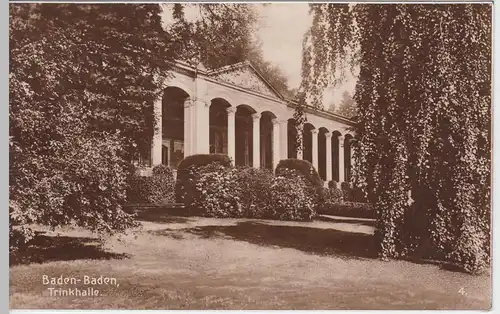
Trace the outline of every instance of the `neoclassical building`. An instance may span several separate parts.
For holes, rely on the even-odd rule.
[[[152,165],[165,164],[174,169],[184,157],[195,154],[221,153],[229,155],[235,165],[259,167],[274,169],[281,159],[296,158],[309,160],[316,168],[323,180],[348,181],[352,163],[350,142],[354,134],[348,130],[355,124],[348,119],[330,112],[306,108],[307,122],[304,128],[303,150],[297,157],[295,142],[296,130],[293,115],[297,103],[284,97],[248,62],[244,62],[209,71],[202,66],[194,67],[178,61],[171,71],[161,98],[155,102],[155,113],[159,126],[153,137],[151,155],[149,159]]]

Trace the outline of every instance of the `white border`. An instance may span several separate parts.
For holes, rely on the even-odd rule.
[[[497,136],[499,125],[494,121],[498,121],[500,117],[500,109],[496,109],[498,100],[493,91],[500,91],[500,80],[495,80],[495,74],[499,73],[499,64],[496,60],[495,56],[500,50],[497,29],[498,21],[500,14],[498,5],[494,3],[492,18],[493,18],[492,33],[492,55],[493,59],[492,68],[492,165],[492,237],[492,280],[493,284],[492,299],[492,306],[491,311],[495,311],[497,303],[495,299],[499,278],[498,272],[493,272],[497,268],[498,260],[496,256],[496,249],[499,245],[495,230],[495,226],[499,225],[497,216],[495,213],[497,203],[495,196],[499,192],[496,183],[496,178],[499,177],[499,167],[495,167],[497,153],[497,148],[500,147],[500,137]],[[207,310],[203,311],[187,310],[183,311],[151,310],[54,310],[50,309],[46,310],[27,310],[15,309],[8,312],[13,313],[24,314],[73,313],[83,314],[86,313],[138,313],[147,314],[152,312],[159,313],[175,312],[178,313],[194,313],[198,312],[215,313],[220,313],[220,311]],[[417,4],[424,3],[430,4],[439,3],[460,3],[489,4],[493,1],[384,1],[331,1],[328,3],[344,3],[349,2],[394,4],[399,3]],[[56,2],[65,3],[152,3],[185,2],[183,1],[165,1],[161,2],[155,1],[49,1],[14,1],[8,3],[20,3],[43,2],[52,3]],[[8,63],[9,50],[8,46],[8,10],[1,10],[7,17],[4,21],[7,21],[7,31],[1,34],[7,45],[3,45],[8,49],[6,55],[2,55],[4,62]],[[448,311],[425,311],[429,313],[442,313],[447,312],[455,314],[466,313],[483,313],[486,311],[467,311],[452,310]],[[359,313],[370,312],[380,312],[378,311],[367,311],[352,310],[348,311],[335,311],[338,312]],[[3,192],[7,191],[8,183],[8,171],[1,177],[7,181]],[[402,313],[415,312],[406,310],[399,310],[395,311],[381,311],[383,312]],[[293,1],[293,3],[307,3],[311,2],[324,3],[326,1]],[[5,215],[7,215],[7,224],[4,230],[8,237],[8,211],[4,210]],[[2,124],[5,128],[8,124],[8,111],[3,117],[7,123]],[[4,97],[8,98],[8,75],[6,84],[2,85],[7,87],[7,92],[3,93]],[[291,3],[291,1],[269,1],[268,3]],[[233,1],[235,2],[258,3],[263,1]],[[7,168],[8,166],[8,151],[4,152],[7,158],[1,160],[7,160]],[[3,279],[4,285],[7,285],[8,292],[9,281]],[[251,311],[257,313],[267,313],[270,311]],[[9,296],[7,292],[7,304],[7,309],[9,302]],[[273,312],[296,312],[279,310]],[[8,136],[3,139],[5,144],[8,140]],[[226,312],[247,312],[245,311],[223,311]],[[3,198],[7,204],[8,197],[7,193],[7,197]],[[313,311],[326,313],[332,311]],[[216,3],[213,1],[208,1],[205,3]],[[8,110],[8,106],[4,106],[4,110]],[[192,2],[203,2],[201,1],[189,1]],[[311,311],[299,311],[302,312],[313,312]],[[8,257],[7,259],[7,269],[8,267]],[[7,65],[4,69],[8,69]]]

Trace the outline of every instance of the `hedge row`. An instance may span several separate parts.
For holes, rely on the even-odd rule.
[[[177,181],[174,182],[172,172],[168,167],[161,165],[154,167],[152,176],[146,177],[136,175],[131,179],[128,194],[129,203],[144,204],[183,203],[186,208],[195,212],[201,212],[213,217],[239,217],[296,220],[310,220],[317,212],[325,214],[367,218],[375,217],[370,205],[353,201],[361,198],[359,193],[343,182],[340,189],[335,181],[328,182],[328,188],[323,188],[323,182],[315,169],[310,162],[304,160],[290,159],[280,161],[274,174],[268,170],[245,167],[234,168],[228,156],[219,154],[189,156],[180,163],[177,170]]]
[[[217,163],[201,166],[191,173],[195,176],[195,191],[192,195],[191,202],[185,205],[196,211],[200,209],[209,217],[229,217],[234,218],[239,217],[290,220],[310,220],[316,215],[317,201],[316,192],[306,178],[297,171],[292,169],[283,169],[280,175],[275,176],[266,169],[240,168],[229,168]]]

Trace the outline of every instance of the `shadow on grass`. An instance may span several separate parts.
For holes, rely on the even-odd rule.
[[[114,259],[121,259],[128,258],[128,254],[121,254],[104,251],[102,244],[99,239],[83,237],[53,236],[49,236],[38,233],[33,240],[29,242],[27,246],[10,253],[10,265],[24,265],[36,263],[43,263],[57,261],[67,261],[87,259],[107,260]]]
[[[247,242],[263,246],[277,246],[281,248],[290,248],[300,250],[307,253],[322,255],[332,255],[341,257],[362,259],[369,258],[376,258],[376,255],[373,236],[368,234],[347,232],[331,229],[324,229],[308,227],[296,226],[272,225],[258,222],[249,221],[227,226],[207,226],[177,230],[193,234],[203,238],[227,237],[235,240]],[[173,230],[166,229],[155,233],[161,235],[168,236]]]

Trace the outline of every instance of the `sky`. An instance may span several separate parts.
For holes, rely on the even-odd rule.
[[[263,56],[268,61],[278,66],[283,72],[288,79],[288,84],[290,88],[298,88],[300,84],[301,80],[302,40],[304,35],[312,23],[312,19],[308,12],[308,3],[270,3],[265,5],[258,3],[254,3],[259,16],[259,26],[255,35],[262,41]],[[325,93],[324,102],[326,109],[332,102],[338,104],[342,98],[342,93],[347,90],[352,96],[356,80],[352,76],[345,84],[334,89],[330,89]],[[165,20],[169,14],[167,11],[164,16]],[[189,18],[190,12],[186,12],[187,17]],[[195,10],[192,14],[196,14]]]

